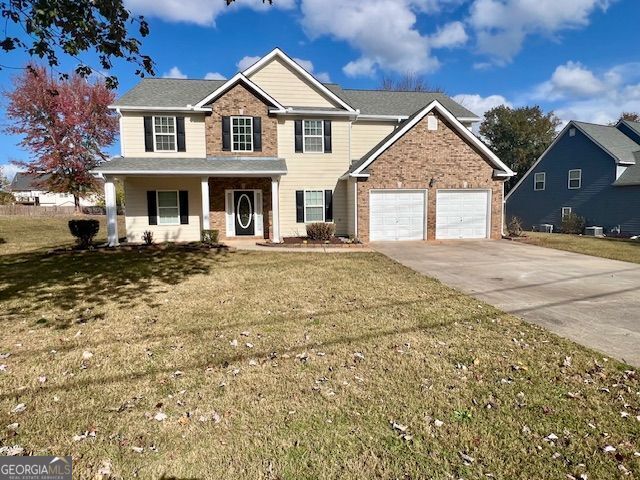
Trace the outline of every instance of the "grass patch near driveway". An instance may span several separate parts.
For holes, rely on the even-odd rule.
[[[573,252],[588,255],[617,260],[635,263],[640,263],[640,241],[636,240],[632,240],[611,238],[601,238],[555,233],[527,232],[518,240],[529,244]]]
[[[248,252],[219,255],[170,249],[163,251],[122,251],[51,255],[39,251],[0,254],[0,355],[0,405],[1,447],[18,446],[28,454],[73,455],[75,478],[94,478],[101,469],[111,471],[111,478],[347,478],[510,478],[568,478],[586,474],[590,478],[615,478],[640,472],[639,378],[626,366],[521,321],[372,252],[344,254]]]

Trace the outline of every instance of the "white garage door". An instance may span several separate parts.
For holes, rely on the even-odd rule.
[[[425,192],[412,190],[380,190],[370,192],[370,241],[393,240],[424,240],[425,216]]]
[[[438,190],[436,198],[436,239],[473,239],[486,238],[488,231],[488,213],[489,191],[483,190]]]

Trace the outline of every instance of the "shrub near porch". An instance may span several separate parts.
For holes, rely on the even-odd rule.
[[[89,252],[82,255],[52,255],[15,251],[0,256],[0,305],[4,330],[0,342],[0,419],[2,426],[17,423],[16,433],[4,433],[1,447],[18,445],[28,454],[72,454],[77,478],[91,478],[108,468],[113,478],[448,478],[480,478],[491,474],[496,478],[611,478],[640,471],[638,375],[626,366],[529,325],[376,254],[293,254],[252,252],[215,256],[169,249],[162,252]]]

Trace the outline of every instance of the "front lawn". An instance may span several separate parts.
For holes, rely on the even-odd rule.
[[[164,251],[125,251],[54,255],[43,252],[11,252],[0,256],[0,312],[3,331],[0,342],[0,394],[1,448],[17,446],[29,454],[74,455],[75,478],[348,478],[623,478],[625,473],[640,474],[640,378],[629,367],[534,327],[374,253],[302,253],[242,252],[220,255],[171,249]]]
[[[534,245],[568,251],[582,254],[635,263],[640,263],[640,240],[631,240],[611,238],[602,238],[554,233],[553,234],[537,232],[526,232],[521,240]]]

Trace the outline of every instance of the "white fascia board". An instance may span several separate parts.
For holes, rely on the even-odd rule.
[[[349,111],[354,112],[356,111],[326,87],[312,75],[299,65],[281,50],[276,48],[242,72],[247,77],[251,76],[254,73],[259,70],[267,63],[275,57],[279,57],[292,68],[310,83],[318,89],[325,95]]]
[[[292,116],[297,115],[329,116],[343,116],[353,118],[357,118],[359,112],[343,111],[338,111],[316,110],[312,108],[306,109],[295,109],[288,107],[284,110],[279,110],[271,109],[270,113],[283,116],[288,115]]]
[[[218,176],[260,176],[283,175],[287,174],[287,170],[273,171],[217,171],[213,170],[191,171],[152,170],[112,170],[106,171],[98,169],[90,171],[100,176],[107,175],[134,175],[138,176],[143,175],[168,175],[191,176],[203,175]]]
[[[405,120],[409,118],[409,116],[403,115],[384,115],[364,114],[360,114],[357,118],[358,121],[386,121],[393,122],[397,123]]]
[[[108,108],[118,111],[148,111],[171,112],[210,112],[212,108],[202,107],[187,106],[183,107],[170,107],[148,106],[131,106],[109,105]]]
[[[478,117],[457,117],[458,120],[462,122],[471,122],[473,123],[482,121],[482,119]]]
[[[196,108],[202,108],[207,103],[218,97],[236,84],[242,82],[257,93],[262,97],[273,105],[279,110],[284,110],[283,106],[248,78],[244,74],[240,72],[230,79],[217,89],[195,105]]]
[[[382,145],[356,170],[350,176],[357,176],[373,162],[379,155],[385,151],[412,128],[430,112],[435,109],[465,138],[482,152],[501,170],[505,172],[505,176],[510,177],[516,174],[505,164],[480,140],[439,102],[434,100],[417,114],[407,123],[401,128],[396,131],[393,136]]]

